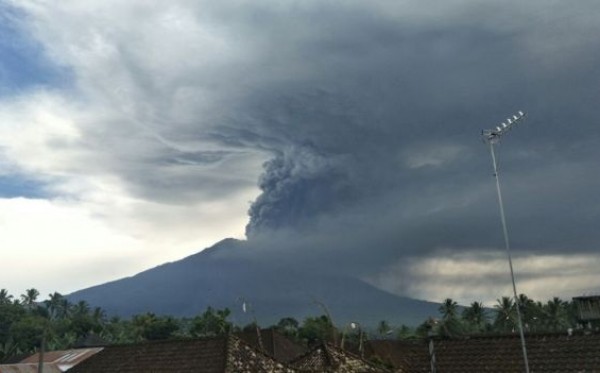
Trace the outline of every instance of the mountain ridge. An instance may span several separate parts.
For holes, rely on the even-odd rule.
[[[181,317],[190,317],[203,312],[209,306],[216,308],[229,308],[232,312],[231,320],[242,325],[252,322],[254,315],[261,325],[270,325],[285,317],[293,317],[299,320],[323,313],[323,304],[327,308],[336,324],[354,322],[374,326],[379,320],[385,320],[393,324],[417,325],[429,317],[437,315],[439,304],[395,295],[377,288],[359,279],[342,275],[318,273],[260,262],[260,258],[249,260],[247,255],[239,255],[238,250],[247,249],[246,242],[233,239],[225,239],[206,249],[177,261],[165,263],[134,275],[94,286],[71,293],[66,297],[72,301],[86,300],[90,305],[103,307],[108,314],[126,317],[139,313],[150,312]],[[253,316],[241,312],[243,301],[251,309]]]

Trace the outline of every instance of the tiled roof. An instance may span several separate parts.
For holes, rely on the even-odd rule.
[[[428,347],[426,345],[426,341],[422,340],[370,340],[365,343],[365,356],[370,359],[375,358],[385,363],[394,367],[398,372],[419,372],[422,367],[427,367],[429,363]]]
[[[348,352],[327,344],[322,344],[317,346],[310,351],[294,360],[290,364],[300,372],[320,372],[353,373],[364,373],[387,372],[385,369],[374,366],[359,357]]]
[[[259,330],[260,332],[264,352],[273,357],[277,360],[283,362],[288,362],[307,352],[303,346],[297,344],[285,336],[278,332],[273,328]],[[238,337],[258,349],[259,348],[258,339],[258,335],[254,330],[237,334]]]
[[[484,372],[523,372],[523,360],[519,335],[507,335],[505,336],[481,336],[458,339],[434,339],[434,347],[437,371],[447,373]],[[526,335],[526,342],[530,371],[535,372],[579,372],[600,372],[600,334],[585,335],[581,334],[569,336],[565,334]],[[369,356],[378,356],[403,372],[430,372],[430,365],[428,347],[425,341],[415,342],[391,341],[368,341],[366,351]]]
[[[184,373],[190,372],[205,373],[258,373],[262,372],[287,373],[291,371],[273,359],[261,353],[237,338],[231,336],[188,340],[172,340],[126,345],[105,347],[103,351],[73,368],[69,373],[149,373],[156,372],[167,373],[171,372]]]

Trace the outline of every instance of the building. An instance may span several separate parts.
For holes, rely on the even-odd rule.
[[[323,343],[316,346],[309,351],[290,362],[290,365],[299,372],[315,372],[338,373],[385,373],[389,371],[383,367],[376,366],[357,356],[349,352],[326,343]]]
[[[437,372],[450,373],[483,372],[522,372],[524,367],[519,334],[478,336],[451,339],[433,338],[433,351],[435,355],[435,364]],[[571,372],[583,373],[600,372],[600,334],[587,331],[577,331],[577,333],[530,334],[526,335],[527,349],[530,371],[547,373],[560,372],[567,373]],[[426,340],[408,341],[381,341],[368,341],[364,352],[368,358],[380,360],[392,367],[397,372],[431,372],[431,357],[428,344]]]
[[[583,323],[600,320],[600,296],[596,295],[597,296],[588,296],[574,297],[573,302],[577,310],[578,320]]]
[[[148,373],[152,372],[171,373],[271,373],[293,373],[293,370],[238,338],[234,336],[219,337],[184,340],[167,340],[126,345],[108,346],[91,358],[74,367],[69,373]]]
[[[56,373],[65,372],[78,364],[91,357],[102,350],[102,348],[83,348],[79,349],[75,349],[56,351],[49,351],[44,353],[43,358],[43,373]],[[29,372],[38,373],[39,352],[23,359],[16,363],[0,365],[0,373],[14,373],[18,372],[23,373]]]
[[[260,329],[260,344],[258,340],[258,333],[254,331],[243,332],[235,335],[245,342],[260,350],[262,348],[264,352],[278,361],[286,363],[303,354],[307,351],[306,348],[294,342],[287,337],[275,330],[275,328]]]

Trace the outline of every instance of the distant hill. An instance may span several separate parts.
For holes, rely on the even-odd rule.
[[[252,322],[252,315],[242,313],[242,298],[248,302],[260,324],[265,326],[275,323],[283,317],[291,316],[301,321],[304,317],[322,314],[323,310],[315,301],[325,304],[330,311],[335,323],[339,325],[354,321],[373,326],[380,320],[385,320],[393,324],[417,325],[430,316],[438,315],[439,304],[394,295],[378,289],[358,279],[347,277],[300,272],[289,268],[278,268],[255,261],[244,259],[242,255],[235,255],[236,251],[246,249],[243,241],[226,239],[203,251],[178,261],[161,265],[133,276],[78,291],[67,296],[70,301],[86,300],[90,305],[103,307],[110,315],[130,316],[138,313],[151,312],[176,316],[193,316],[204,311],[207,307],[220,308],[229,307],[232,311],[232,321],[242,325]]]

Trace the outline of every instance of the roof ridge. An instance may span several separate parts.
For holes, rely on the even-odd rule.
[[[234,361],[233,353],[231,348],[234,336],[230,333],[225,337],[224,348],[224,357],[225,355],[223,370],[224,373],[234,372],[235,371],[230,369],[233,368],[233,359]]]

